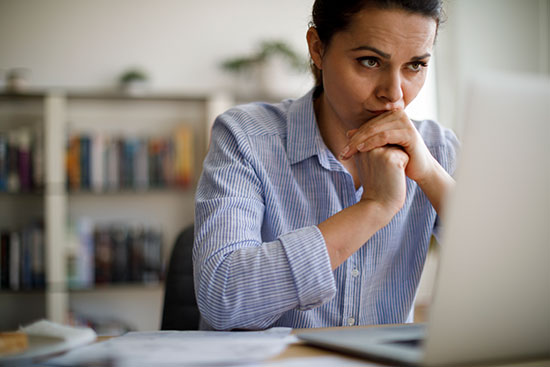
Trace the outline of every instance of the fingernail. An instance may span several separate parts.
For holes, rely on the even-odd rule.
[[[350,148],[349,146],[346,146],[342,151],[339,156],[340,159],[344,159],[346,154],[349,152]]]
[[[360,143],[356,148],[358,149],[356,150],[360,150],[359,151],[364,148],[365,144],[364,146],[364,143]]]
[[[348,139],[351,135],[351,131],[347,131],[346,134],[346,135]]]

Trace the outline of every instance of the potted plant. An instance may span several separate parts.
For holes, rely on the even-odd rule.
[[[271,97],[285,96],[292,82],[291,80],[293,75],[303,73],[307,68],[307,61],[295,52],[285,41],[276,40],[261,42],[256,52],[248,55],[235,57],[224,60],[221,64],[222,69],[236,76],[236,93],[241,97],[254,97],[258,96]]]
[[[149,87],[149,79],[146,73],[141,69],[135,68],[131,68],[122,73],[119,78],[119,84],[122,91],[129,94],[134,95],[140,95],[146,93]]]

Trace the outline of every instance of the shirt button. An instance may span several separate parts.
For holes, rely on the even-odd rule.
[[[355,321],[355,320],[353,317],[349,317],[347,321],[348,326],[350,326],[354,325]]]
[[[351,271],[351,275],[355,278],[358,277],[360,273],[358,269],[354,269]]]

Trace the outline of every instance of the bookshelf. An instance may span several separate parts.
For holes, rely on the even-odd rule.
[[[39,177],[29,189],[0,190],[0,202],[4,209],[0,214],[0,230],[13,231],[40,221],[43,231],[43,256],[44,286],[30,289],[3,287],[0,291],[0,303],[7,306],[0,329],[10,329],[43,316],[57,322],[66,322],[72,316],[111,319],[120,319],[136,330],[157,329],[160,325],[163,292],[162,277],[143,273],[133,278],[121,278],[96,286],[94,278],[84,283],[74,273],[75,257],[78,264],[82,243],[78,230],[84,222],[91,234],[96,228],[121,227],[128,233],[159,233],[161,238],[160,256],[164,269],[174,241],[180,230],[193,221],[194,209],[194,191],[208,144],[210,125],[214,118],[231,104],[231,99],[223,95],[197,95],[161,94],[134,96],[108,92],[48,90],[13,94],[0,94],[0,137],[12,135],[14,131],[38,131],[30,147],[40,147],[43,152],[33,167]],[[174,174],[162,182],[151,175],[144,176],[143,170],[150,173],[156,158],[145,158],[149,165],[144,168],[138,165],[137,155],[120,156],[116,186],[107,178],[109,159],[99,171],[104,172],[103,185],[91,182],[87,185],[74,184],[75,172],[70,170],[71,150],[71,138],[82,142],[99,137],[117,141],[122,150],[143,149],[148,153],[155,142],[174,140],[183,129],[189,133],[182,146],[192,145],[192,150],[186,153],[187,160],[185,177]],[[78,163],[94,165],[91,159],[78,157]],[[172,162],[167,171],[175,171],[176,163]],[[142,171],[139,179],[131,167]],[[175,143],[169,146],[174,151],[178,149]],[[136,239],[142,238],[135,234],[135,243],[143,244]],[[130,267],[130,260],[126,259],[126,265]],[[140,259],[142,268],[146,262]],[[167,168],[164,160],[160,165]]]

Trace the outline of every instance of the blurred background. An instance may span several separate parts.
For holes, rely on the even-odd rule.
[[[251,0],[0,0],[0,269],[0,330],[11,329],[44,316],[59,322],[93,325],[101,334],[115,334],[130,330],[152,330],[160,328],[166,267],[174,241],[181,230],[193,222],[193,193],[207,148],[209,128],[215,116],[234,104],[255,100],[275,101],[302,96],[314,83],[308,71],[305,35],[310,19],[312,0],[255,1]],[[447,21],[441,26],[426,87],[408,110],[410,117],[435,119],[461,134],[460,110],[471,76],[493,70],[550,75],[550,0],[450,0],[445,2]],[[418,297],[419,306],[428,305],[434,266],[429,260]]]

